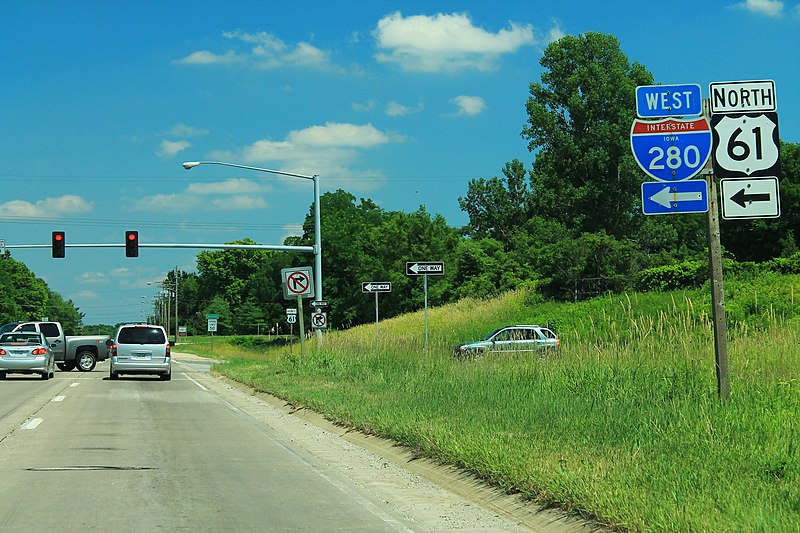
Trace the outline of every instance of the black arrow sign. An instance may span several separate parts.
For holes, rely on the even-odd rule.
[[[733,202],[737,203],[741,207],[746,209],[747,205],[753,202],[770,201],[772,196],[768,193],[755,193],[749,194],[745,193],[745,189],[742,188],[730,198]]]

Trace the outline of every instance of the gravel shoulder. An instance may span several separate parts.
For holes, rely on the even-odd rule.
[[[190,354],[174,353],[174,358],[180,371],[219,397],[321,459],[358,484],[396,506],[398,510],[428,531],[511,532],[534,531],[538,532],[573,533],[605,530],[600,527],[553,509],[542,509],[518,496],[505,494],[462,470],[417,457],[409,450],[395,442],[335,424],[313,410],[296,407],[274,396],[260,392],[220,375],[208,373],[196,364],[205,366],[211,361]]]

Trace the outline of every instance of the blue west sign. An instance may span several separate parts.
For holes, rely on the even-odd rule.
[[[657,182],[642,182],[642,207],[644,215],[651,215],[681,213],[693,213],[708,212],[708,202],[707,185],[705,180],[688,180],[671,183]]]
[[[699,84],[684,84],[682,85],[660,85],[638,86],[636,90],[636,108],[637,116],[641,118],[655,118],[689,116],[702,114],[702,103],[701,90]]]
[[[711,152],[712,136],[708,121],[704,118],[690,119],[674,119],[670,118],[656,121],[634,120],[631,131],[631,145],[634,156],[640,167],[650,176],[660,181],[680,181],[689,179],[701,171]]]

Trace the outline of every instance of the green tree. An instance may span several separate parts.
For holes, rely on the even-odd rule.
[[[629,236],[641,220],[639,195],[642,173],[638,171],[631,153],[629,135],[635,112],[635,89],[637,85],[653,84],[653,77],[640,63],[629,61],[615,37],[600,33],[588,33],[581,35],[564,37],[548,45],[540,62],[545,69],[540,83],[530,83],[530,96],[526,104],[528,122],[521,132],[531,152],[536,152],[531,178],[533,193],[533,206],[537,215],[560,222],[577,233],[604,231],[613,236],[624,237]]]
[[[233,314],[227,301],[220,293],[213,297],[199,313],[202,317],[202,321],[207,321],[206,315],[210,314],[214,314],[218,315],[217,324],[217,330],[218,334],[226,335],[234,333],[233,326]]]
[[[546,246],[543,251],[541,263],[539,267],[544,279],[543,290],[546,295],[562,299],[577,300],[595,296],[608,292],[617,292],[634,287],[637,273],[642,269],[643,261],[642,253],[637,243],[629,240],[618,240],[602,231],[595,233],[584,233],[576,239],[568,239]]]
[[[526,269],[508,253],[504,249],[502,243],[494,239],[487,238],[478,240],[464,239],[459,241],[454,252],[453,261],[454,272],[452,280],[454,296],[458,298],[468,297],[485,298],[495,296],[503,292],[518,287],[527,277]]]
[[[37,277],[22,263],[13,259],[7,250],[0,261],[0,283],[2,283],[3,292],[11,296],[11,300],[7,304],[7,309],[16,314],[8,317],[8,321],[39,320],[44,317],[51,318],[48,306],[50,292],[45,282]]]
[[[467,234],[477,239],[490,238],[503,243],[506,249],[510,249],[522,223],[531,217],[531,191],[528,185],[527,173],[522,163],[516,159],[506,164],[503,170],[503,178],[494,177],[488,180],[483,178],[469,181],[467,196],[458,198],[460,208],[469,215],[469,223],[466,229]]]
[[[266,317],[262,307],[253,296],[247,296],[238,309],[236,313],[232,318],[234,330],[240,334],[256,334],[259,330],[259,325],[263,331],[266,324]]]

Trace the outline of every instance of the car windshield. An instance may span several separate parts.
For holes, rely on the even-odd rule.
[[[41,338],[37,335],[32,335],[29,333],[5,333],[0,336],[0,344],[10,344],[14,343],[17,344],[21,343],[33,345],[41,345]]]
[[[127,328],[122,328],[119,332],[117,340],[118,344],[164,344],[166,341],[163,331],[159,328],[145,327],[131,327]]]
[[[504,328],[498,328],[487,335],[481,340],[486,341],[493,339],[492,338],[492,337]]]

